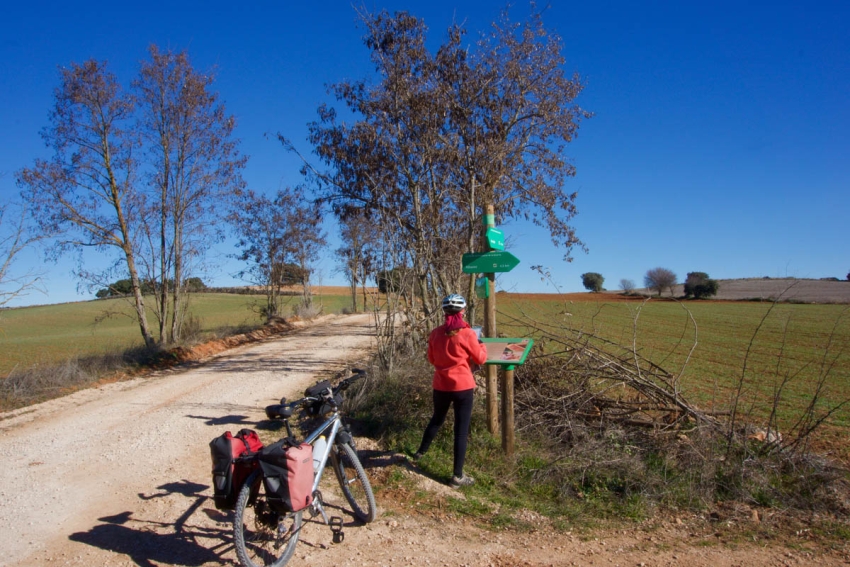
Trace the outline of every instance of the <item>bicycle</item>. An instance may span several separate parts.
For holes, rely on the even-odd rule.
[[[376,518],[376,504],[371,486],[356,452],[354,440],[341,412],[342,393],[356,381],[366,377],[363,370],[353,370],[352,375],[333,386],[327,381],[321,381],[307,389],[305,398],[289,402],[284,397],[279,403],[265,408],[268,419],[282,419],[288,436],[293,438],[289,420],[295,408],[302,408],[309,416],[326,417],[325,421],[305,437],[302,443],[313,444],[314,478],[312,487],[313,503],[304,510],[286,513],[276,511],[269,503],[264,492],[261,469],[253,472],[246,480],[238,496],[233,525],[236,552],[242,567],[283,567],[294,554],[302,526],[302,513],[307,510],[313,517],[320,515],[333,532],[333,542],[342,542],[342,518],[336,517],[329,519],[324,509],[321,493],[318,489],[326,464],[330,461],[344,496],[359,522],[368,523]]]

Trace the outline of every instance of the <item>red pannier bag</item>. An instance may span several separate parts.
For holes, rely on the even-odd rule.
[[[217,509],[226,510],[232,510],[235,506],[238,495],[247,477],[258,467],[257,454],[264,447],[255,431],[248,429],[242,429],[234,437],[229,430],[210,442],[212,465],[214,500]]]
[[[305,508],[312,503],[312,487],[314,476],[313,470],[312,447],[309,443],[297,443],[287,437],[262,449],[258,457],[263,474],[263,480],[268,501],[274,509],[280,512],[296,512]]]

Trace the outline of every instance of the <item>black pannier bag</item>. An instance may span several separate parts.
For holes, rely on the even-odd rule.
[[[210,442],[212,465],[214,500],[217,509],[226,510],[232,510],[235,506],[238,495],[247,477],[258,467],[257,454],[264,447],[255,431],[248,429],[242,429],[234,436],[228,431]]]
[[[286,438],[263,448],[258,457],[263,474],[263,480],[267,498],[272,507],[279,512],[296,512],[305,508],[312,503],[312,486],[314,477],[313,470],[312,447],[309,443],[297,443],[290,439]]]
[[[336,408],[328,400],[320,399],[306,408],[306,413],[310,416],[323,416],[333,411]],[[318,383],[306,389],[305,396],[312,397],[318,397],[327,390],[332,388],[329,381],[325,380]],[[341,394],[336,394],[333,398],[337,408],[343,401]]]

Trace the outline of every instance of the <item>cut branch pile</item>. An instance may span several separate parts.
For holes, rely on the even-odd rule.
[[[696,425],[719,429],[723,426],[717,417],[721,413],[702,410],[685,400],[677,388],[677,377],[633,352],[625,352],[619,355],[604,352],[583,340],[567,341],[559,338],[559,344],[566,348],[557,354],[535,357],[517,370],[516,400],[518,414],[522,416],[521,428],[545,427],[554,429],[553,434],[560,437],[573,435],[576,422],[582,422],[582,426],[615,424],[651,428],[660,431],[678,431],[683,427]]]

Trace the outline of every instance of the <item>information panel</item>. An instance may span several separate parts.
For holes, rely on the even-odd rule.
[[[533,344],[533,339],[525,338],[482,338],[481,341],[485,344],[488,353],[488,357],[485,364],[489,364],[507,366],[514,366],[523,364]]]

